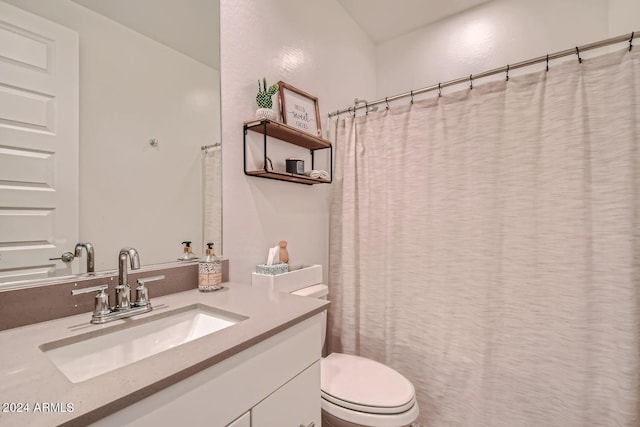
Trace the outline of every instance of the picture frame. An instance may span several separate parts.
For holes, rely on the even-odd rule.
[[[283,123],[289,126],[301,131],[317,137],[322,137],[321,125],[318,98],[292,86],[282,81],[278,82],[279,89],[278,96],[280,107],[280,111]]]

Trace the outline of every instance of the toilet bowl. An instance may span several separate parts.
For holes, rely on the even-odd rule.
[[[419,412],[413,384],[398,372],[383,364],[363,357],[338,353],[332,353],[321,360],[321,389],[322,427],[408,427],[417,419]],[[326,299],[328,294],[328,287],[322,283],[290,292],[296,295]],[[326,339],[326,316],[322,326],[322,345]]]

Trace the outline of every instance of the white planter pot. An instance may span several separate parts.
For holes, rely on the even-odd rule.
[[[258,108],[256,111],[256,118],[259,119],[266,119],[275,121],[277,118],[276,112],[274,110],[267,108]]]

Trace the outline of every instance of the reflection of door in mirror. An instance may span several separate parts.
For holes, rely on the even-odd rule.
[[[42,278],[73,273],[74,264],[49,259],[60,258],[63,252],[73,250],[79,234],[78,99],[78,34],[69,29],[1,2],[0,13],[5,21],[0,28],[0,124],[0,282]]]

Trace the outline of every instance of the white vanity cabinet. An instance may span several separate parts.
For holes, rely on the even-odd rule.
[[[296,427],[301,426],[308,427],[321,425],[320,396],[320,362],[319,360],[259,403],[241,417],[226,427],[263,427],[286,426]]]
[[[252,413],[248,412],[227,426],[228,427],[251,427],[251,414]]]
[[[293,427],[304,426],[313,426],[320,427],[321,423],[320,397],[320,362],[318,361],[257,405],[251,411],[251,427],[260,427],[289,426]]]
[[[95,426],[117,426],[157,427],[163,425],[172,425],[220,427],[294,427],[314,425],[319,427],[321,410],[320,388],[321,327],[322,314],[316,314],[217,363],[193,375],[96,422]],[[153,369],[152,358],[149,358],[148,369]]]

